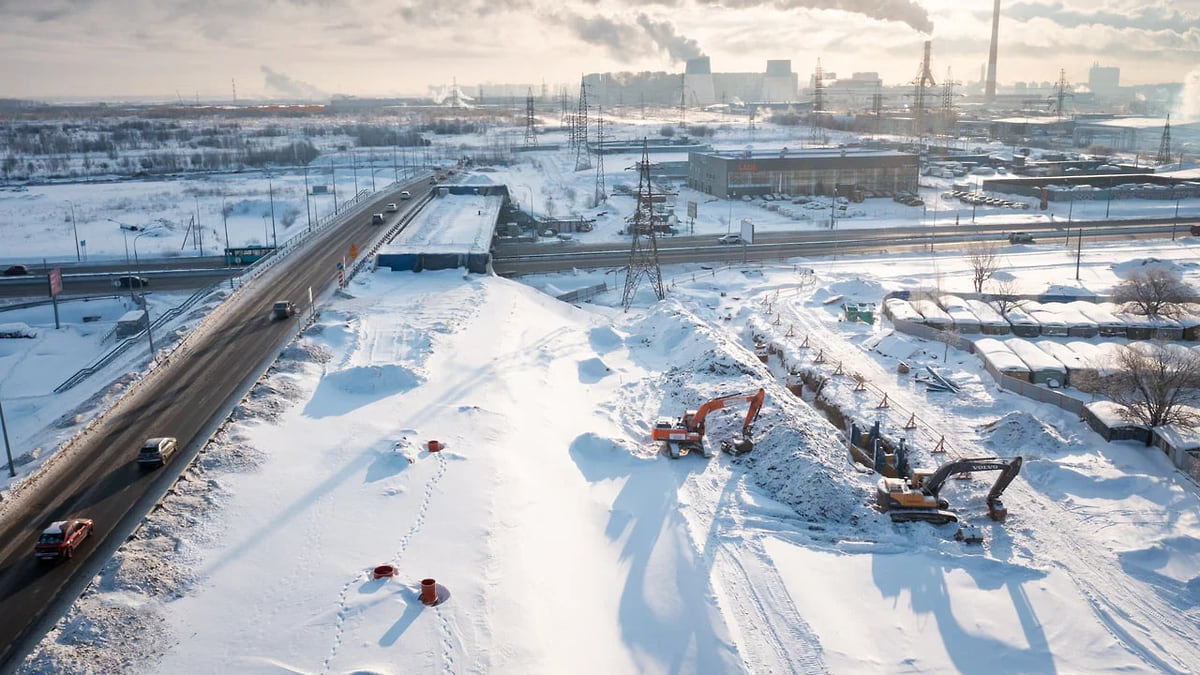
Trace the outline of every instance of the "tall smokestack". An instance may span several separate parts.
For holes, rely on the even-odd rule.
[[[995,0],[994,5],[993,21],[989,57],[987,69],[986,85],[985,96],[989,101],[994,99],[996,95],[996,72],[998,45],[998,32],[1000,16],[1000,0]]]

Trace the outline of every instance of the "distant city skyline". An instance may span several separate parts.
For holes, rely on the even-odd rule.
[[[762,71],[768,59],[789,59],[804,83],[820,57],[824,69],[845,77],[860,71],[877,71],[886,85],[903,84],[916,75],[923,40],[933,40],[933,74],[941,79],[949,66],[956,81],[977,82],[987,58],[992,2],[985,0],[597,0],[561,4],[546,0],[282,0],[257,7],[234,0],[44,0],[34,5],[0,0],[0,98],[97,99],[128,97],[230,100],[234,81],[240,98],[325,99],[334,94],[365,96],[419,95],[455,80],[467,87],[480,83],[577,83],[580,73],[655,70],[681,72],[685,58],[709,55],[715,71]],[[997,80],[1003,86],[1019,82],[1052,82],[1064,68],[1071,83],[1085,85],[1092,63],[1121,68],[1121,85],[1183,82],[1200,70],[1200,0],[1007,0],[1002,3]]]

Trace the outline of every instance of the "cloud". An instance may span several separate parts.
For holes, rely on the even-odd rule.
[[[1026,21],[1037,18],[1049,19],[1062,26],[1072,28],[1084,26],[1101,25],[1116,28],[1130,28],[1155,31],[1184,32],[1189,28],[1200,24],[1200,13],[1184,13],[1165,5],[1148,3],[1136,6],[1123,8],[1120,12],[1101,9],[1084,11],[1067,7],[1062,1],[1045,4],[1030,2],[1018,2],[1001,8],[1003,17]]]
[[[546,15],[549,21],[563,25],[577,38],[589,44],[604,47],[614,59],[624,62],[629,62],[639,57],[650,56],[663,52],[674,62],[681,61],[702,56],[703,52],[696,41],[679,34],[672,23],[666,20],[657,20],[640,12],[633,21],[618,20],[599,15],[589,17],[574,13]]]
[[[302,81],[296,80],[285,74],[273,70],[265,64],[260,67],[265,79],[265,87],[269,93],[276,93],[288,98],[303,99],[320,99],[327,98],[327,94],[318,88]]]

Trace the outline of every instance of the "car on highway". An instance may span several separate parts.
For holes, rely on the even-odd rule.
[[[398,211],[398,207],[396,203],[388,203],[385,207],[385,213],[394,213]]]
[[[272,319],[286,319],[294,316],[296,311],[294,304],[290,301],[278,301],[272,306],[271,315]]]
[[[745,243],[741,236],[739,234],[732,233],[723,235],[717,239],[718,243],[723,244],[740,244]]]
[[[118,277],[113,283],[114,286],[120,288],[141,288],[149,285],[149,280],[144,277],[136,275],[123,275]]]
[[[385,222],[383,213],[376,213],[372,215],[371,222],[372,225],[381,225]]]
[[[136,458],[137,464],[141,467],[162,467],[175,453],[177,449],[177,439],[173,437],[158,437],[147,439],[142,445]]]
[[[1200,225],[1191,225],[1189,231],[1192,236],[1200,236]]]
[[[23,276],[29,274],[28,268],[24,265],[18,265],[20,264],[10,266],[3,271],[3,276]]]
[[[71,559],[75,549],[93,532],[93,521],[89,519],[73,519],[51,523],[42,533],[35,546],[35,557],[39,560]]]
[[[1027,232],[1016,232],[1009,234],[1008,239],[1010,244],[1015,244],[1034,243],[1034,239],[1033,235]]]
[[[411,195],[409,191],[401,191],[399,197],[402,200],[407,200],[411,199]]]

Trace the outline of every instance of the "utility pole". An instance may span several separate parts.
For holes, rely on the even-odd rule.
[[[354,186],[354,192],[355,198],[357,198],[358,192],[357,172],[356,159],[356,153],[352,148],[351,153],[352,163],[352,167]]]
[[[312,227],[312,211],[310,205],[310,192],[308,178],[307,164],[305,164],[303,168],[304,174],[304,182],[306,206],[306,212],[308,223],[308,229],[311,233]]]
[[[8,468],[10,477],[15,477],[16,475],[15,468],[12,456],[3,410],[2,403],[0,403],[0,432],[2,432],[5,445],[6,454],[8,462]]]
[[[275,218],[275,211],[273,201],[273,184],[271,179],[269,179],[269,193],[271,216],[272,238],[274,247],[278,248]]]
[[[331,167],[331,181],[333,188],[334,214],[336,215],[338,211],[338,206],[336,184],[336,180],[334,160],[331,155],[330,161]]]
[[[75,247],[77,255],[77,262],[81,261],[81,255],[75,215],[73,204],[69,199],[68,203],[70,206],[70,210],[74,237]]]
[[[1079,230],[1079,237],[1075,237],[1075,281],[1079,281],[1079,264],[1080,258],[1084,257],[1084,228],[1080,227]]]
[[[222,212],[225,241],[225,256],[228,270],[232,265],[231,256],[229,252],[230,245],[229,242],[229,236],[227,222],[227,214],[225,197],[223,195],[222,200]],[[232,273],[230,273],[229,278],[230,287],[231,291],[234,290],[234,283]]]

